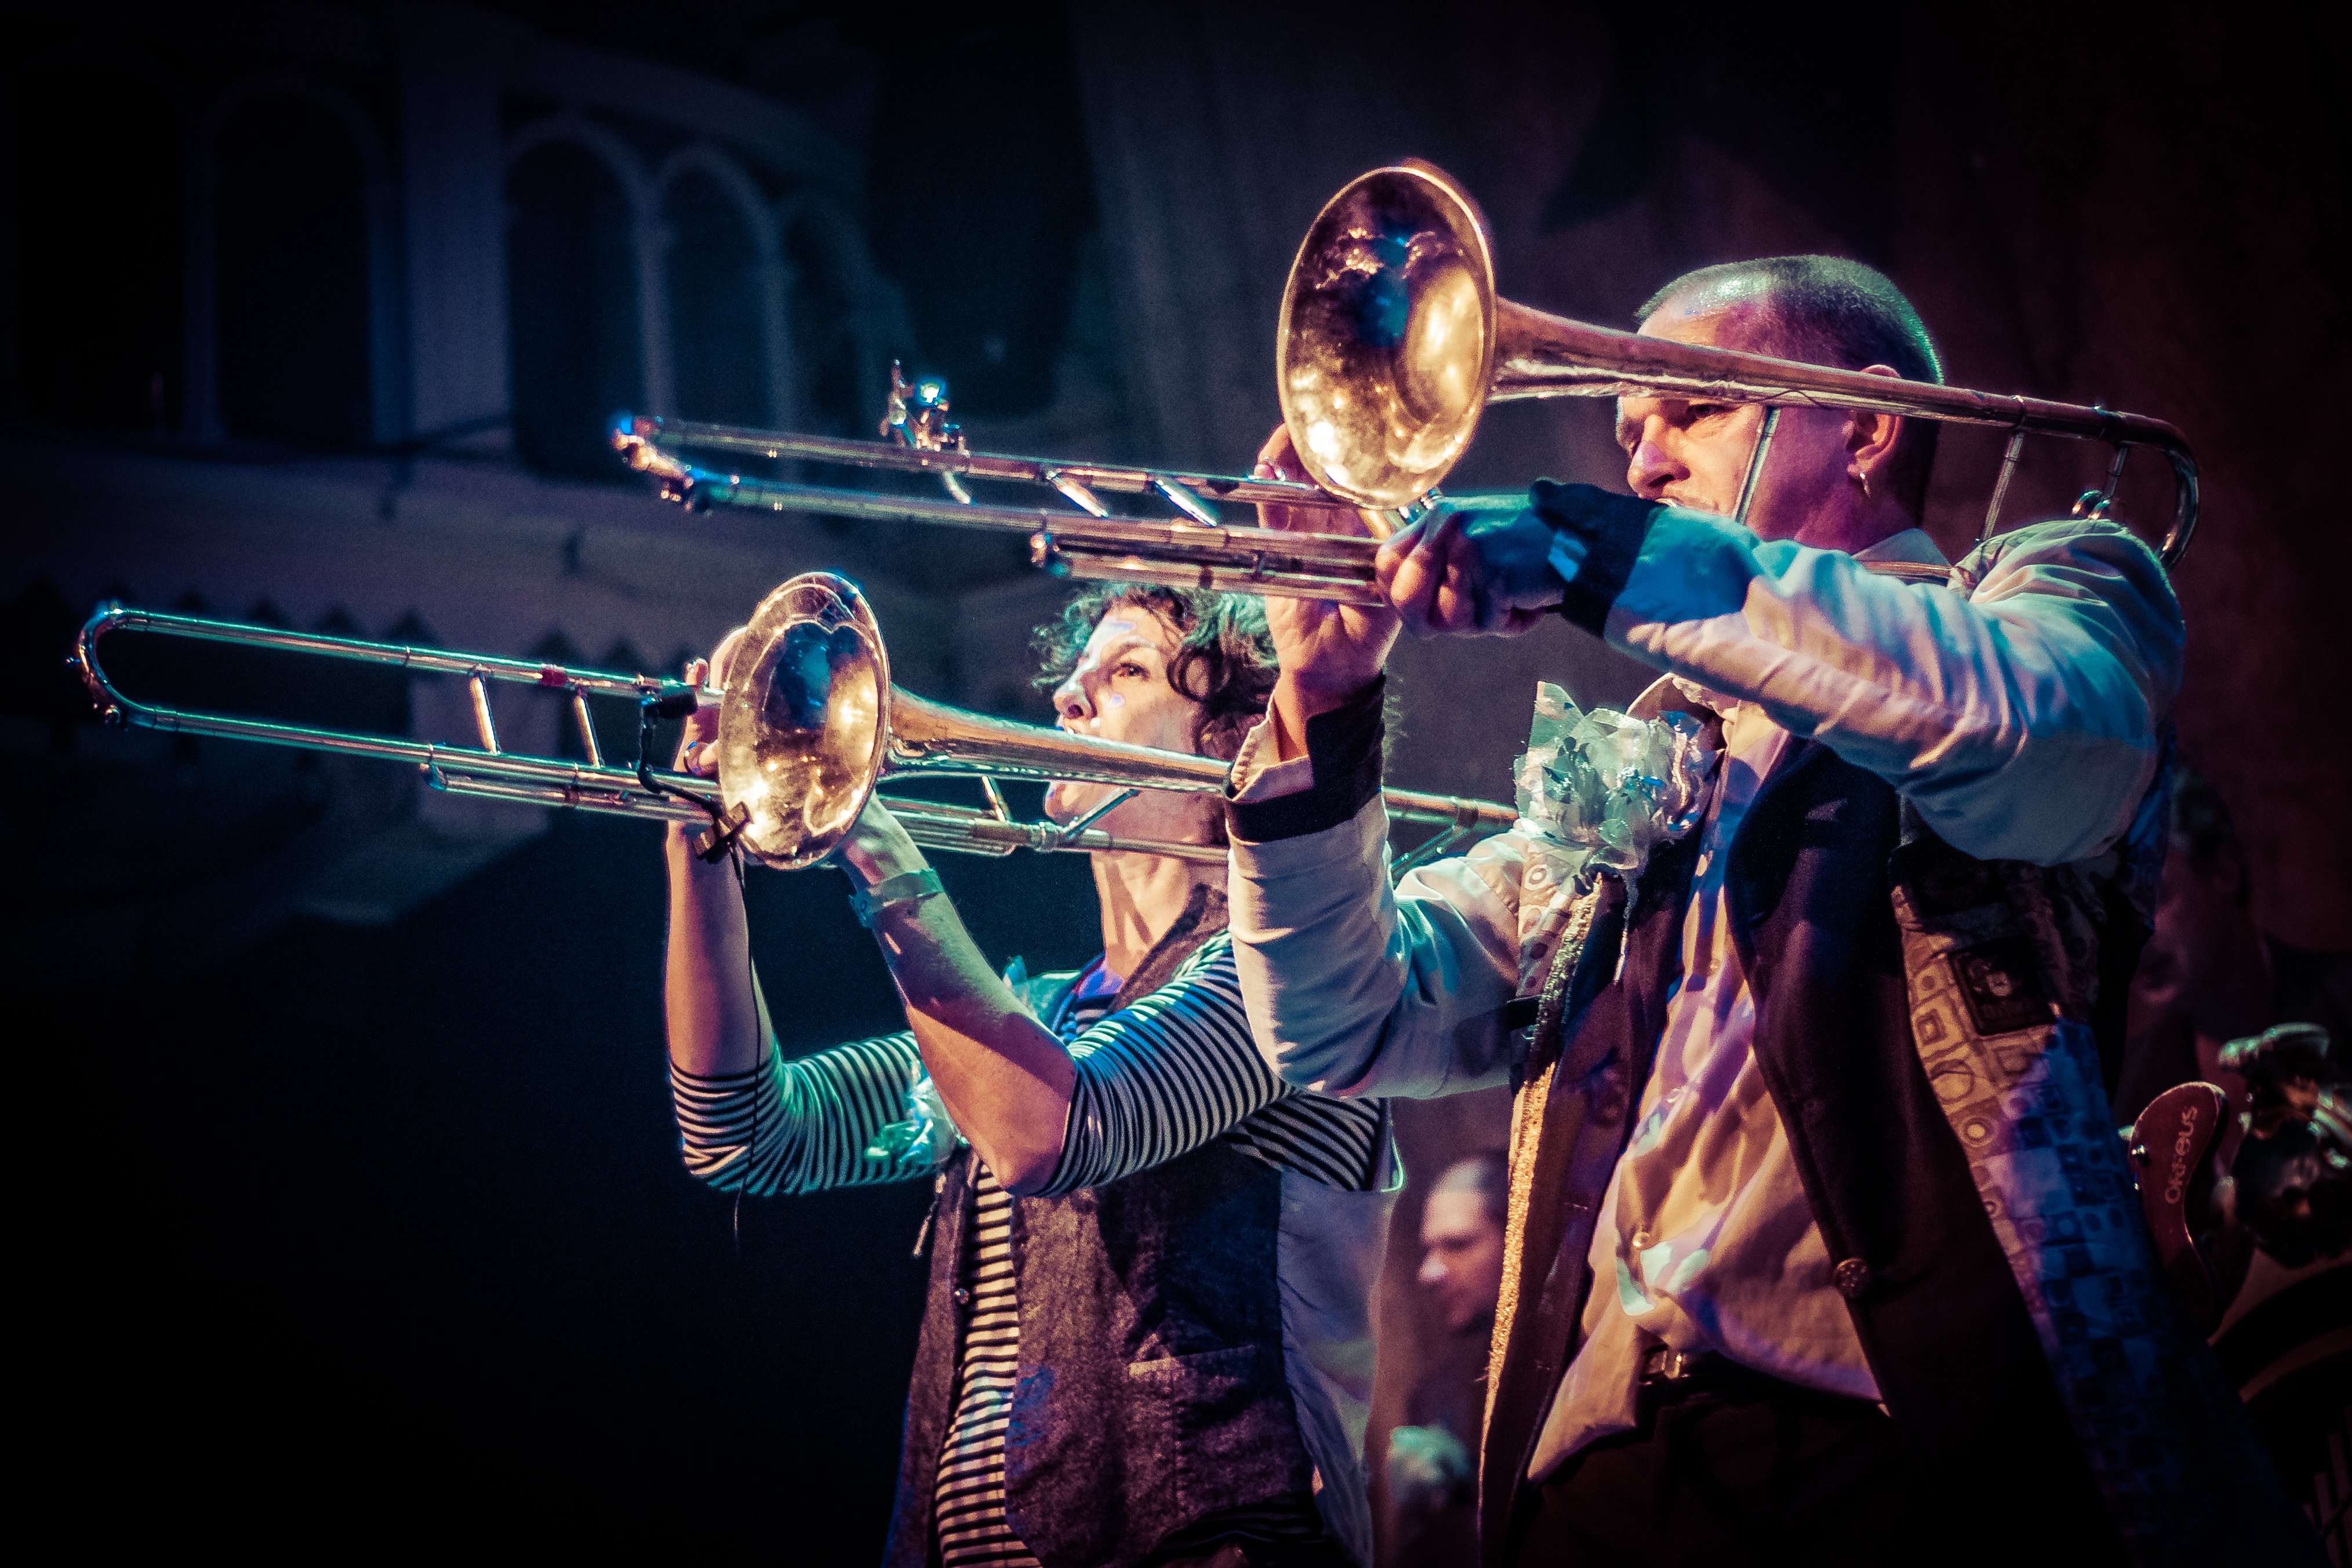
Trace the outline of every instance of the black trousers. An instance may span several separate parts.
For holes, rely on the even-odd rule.
[[[1720,1386],[1645,1400],[1640,1427],[1593,1445],[1542,1485],[1522,1494],[1509,1561],[1528,1566],[1738,1564],[1800,1562],[1811,1565],[1900,1562],[1910,1565],[1957,1559],[1963,1543],[1941,1538],[1934,1507],[1891,1420],[1874,1404],[1811,1391],[1751,1374]]]

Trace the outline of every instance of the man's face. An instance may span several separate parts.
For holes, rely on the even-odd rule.
[[[1197,752],[1195,735],[1202,706],[1178,693],[1169,682],[1169,666],[1181,643],[1175,630],[1160,616],[1132,603],[1117,603],[1104,612],[1070,674],[1053,694],[1058,726],[1067,732],[1188,753]],[[1115,790],[1115,787],[1064,781],[1049,786],[1044,809],[1052,819],[1067,821],[1082,814]],[[1143,834],[1137,809],[1181,799],[1164,792],[1148,791],[1112,814],[1131,833]]]
[[[1627,484],[1637,496],[1720,516],[1733,515],[1763,419],[1763,407],[1644,396],[1620,399],[1615,437],[1628,457]],[[1793,538],[1843,549],[1843,540],[1814,538],[1828,505],[1845,483],[1847,418],[1835,411],[1785,408],[1777,427],[1765,479],[1752,501],[1747,525],[1762,539]],[[1697,345],[1769,353],[1769,309],[1756,296],[1703,296],[1669,299],[1640,325],[1642,334]]]
[[[2234,978],[2230,964],[2245,943],[2252,921],[2244,906],[2244,873],[2242,854],[2233,844],[2222,844],[2207,865],[2200,866],[2189,839],[2175,834],[2164,862],[2153,928],[2133,982],[2133,999],[2146,1007],[2199,1016],[2228,1011],[2226,993]]]
[[[1423,1213],[1422,1234],[1424,1257],[1416,1279],[1436,1304],[1447,1330],[1465,1330],[1494,1312],[1500,1291],[1504,1238],[1500,1228],[1488,1214],[1484,1197],[1473,1187],[1442,1186],[1430,1194]]]

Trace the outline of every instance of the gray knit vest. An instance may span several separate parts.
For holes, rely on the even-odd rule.
[[[1106,1186],[1055,1197],[1015,1198],[1013,1216],[1021,1359],[1005,1451],[1006,1513],[1013,1530],[1047,1568],[1141,1564],[1162,1540],[1217,1512],[1311,1490],[1314,1476],[1286,1378],[1276,1261],[1282,1174],[1218,1141]],[[936,1204],[928,1304],[911,1381],[898,1486],[885,1564],[919,1568],[938,1562],[933,1496],[940,1458],[954,1404],[965,1309],[956,1299],[971,1237],[972,1155],[961,1149],[944,1169]],[[1196,948],[1225,927],[1223,897],[1205,887],[1115,998],[1120,1008],[1159,988]]]

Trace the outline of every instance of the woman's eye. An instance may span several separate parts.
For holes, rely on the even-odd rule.
[[[1125,677],[1144,678],[1150,674],[1142,665],[1132,662],[1126,662],[1117,666],[1114,671],[1115,674]]]

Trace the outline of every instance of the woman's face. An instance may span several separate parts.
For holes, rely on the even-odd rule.
[[[1100,618],[1070,674],[1052,694],[1059,727],[1071,733],[1195,754],[1202,706],[1173,688],[1168,672],[1181,643],[1178,632],[1164,618],[1141,605],[1114,603]],[[1204,841],[1214,797],[1145,790],[1095,825],[1123,836]],[[1044,810],[1055,821],[1073,821],[1118,790],[1116,786],[1056,781],[1047,790]]]

